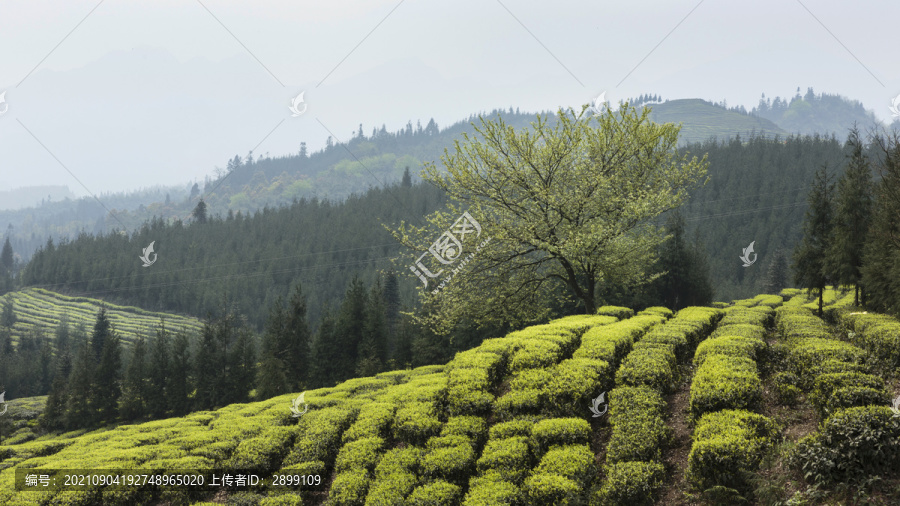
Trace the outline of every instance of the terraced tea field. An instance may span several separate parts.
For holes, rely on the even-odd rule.
[[[764,295],[715,307],[689,307],[675,313],[665,308],[649,308],[636,314],[628,308],[602,307],[596,315],[569,316],[489,340],[444,364],[388,372],[305,393],[306,413],[292,417],[291,402],[298,393],[191,415],[105,430],[16,439],[0,448],[0,504],[152,504],[507,505],[789,504],[848,504],[861,489],[872,504],[900,504],[900,416],[895,416],[889,404],[898,389],[900,322],[893,318],[853,310],[846,296],[830,291],[825,320],[815,316],[804,293],[789,289],[780,296]],[[78,469],[213,470],[302,477],[305,486],[274,486],[270,480],[245,490],[193,491],[142,486],[125,488],[99,487],[67,492],[30,492],[14,490],[15,469]],[[857,483],[858,490],[836,484]],[[595,417],[591,407],[608,413]]]
[[[152,336],[162,317],[168,329],[173,330],[185,329],[189,332],[199,332],[203,324],[196,318],[172,314],[148,311],[135,307],[110,304],[98,299],[78,297],[71,297],[39,288],[28,288],[23,290],[6,294],[0,298],[0,306],[7,300],[14,301],[17,320],[12,330],[13,341],[17,342],[19,337],[30,331],[35,327],[41,327],[47,337],[51,336],[64,315],[68,320],[70,327],[74,329],[76,325],[82,324],[89,335],[94,324],[97,313],[102,305],[106,308],[112,326],[118,333],[124,342],[132,342],[141,335]]]

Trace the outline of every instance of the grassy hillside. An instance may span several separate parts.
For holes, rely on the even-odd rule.
[[[679,137],[679,143],[684,144],[705,141],[712,137],[722,140],[726,138],[740,136],[746,138],[750,132],[754,131],[769,137],[776,135],[786,136],[791,133],[782,129],[769,120],[728,110],[700,99],[679,99],[657,104],[648,105],[652,110],[650,118],[654,122],[663,123],[670,122],[684,124]]]
[[[441,504],[490,505],[513,504],[661,504],[736,503],[769,504],[792,497],[798,501],[846,500],[847,488],[827,489],[836,482],[884,476],[854,491],[879,504],[897,503],[900,478],[900,420],[889,409],[889,391],[896,389],[900,321],[851,310],[850,297],[828,291],[828,323],[811,313],[815,304],[797,289],[779,296],[763,295],[714,308],[689,307],[674,314],[666,308],[650,308],[635,315],[627,308],[603,307],[596,316],[571,316],[519,331],[458,354],[449,364],[388,372],[304,393],[308,411],[296,419],[289,408],[296,393],[188,416],[101,430],[31,438],[13,435],[15,444],[0,445],[0,502],[7,504],[45,504],[54,494],[14,491],[15,468],[122,469],[252,471],[268,477],[274,472],[306,477],[313,485],[290,487],[261,486],[215,492],[163,491],[144,486],[116,491],[109,487],[62,493],[56,497],[68,504],[215,503],[244,504]],[[608,393],[609,415],[593,417],[589,408],[602,391]],[[818,479],[826,488],[811,487]]]
[[[28,288],[0,296],[0,307],[6,300],[11,300],[14,304],[17,320],[12,329],[13,342],[18,342],[18,338],[38,327],[42,328],[45,335],[52,337],[54,330],[65,317],[72,329],[81,324],[89,335],[101,305],[105,307],[112,326],[125,342],[132,342],[142,335],[147,336],[153,335],[161,319],[165,320],[166,327],[171,330],[179,330],[183,328],[190,332],[199,332],[203,325],[198,319],[173,314],[147,311],[136,307],[113,305],[98,299],[67,296],[39,288]]]

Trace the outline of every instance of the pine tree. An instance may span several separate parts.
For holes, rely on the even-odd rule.
[[[286,317],[282,299],[279,296],[271,306],[262,339],[261,348],[261,363],[257,375],[257,398],[261,400],[270,398],[288,392],[287,378],[285,371],[286,367],[281,354],[280,346],[282,337],[286,332]]]
[[[197,409],[204,410],[213,408],[217,402],[222,401],[217,385],[220,379],[219,366],[222,361],[216,341],[216,332],[211,315],[207,315],[201,333],[195,360],[196,390],[194,400]]]
[[[173,416],[182,416],[190,411],[190,400],[189,395],[192,390],[190,383],[192,366],[188,336],[182,328],[175,336],[172,346],[170,373],[166,385],[166,396]]]
[[[62,430],[65,426],[65,415],[66,409],[69,403],[67,387],[73,366],[71,354],[67,349],[59,357],[57,370],[47,400],[45,409],[40,422],[41,426],[47,430]]]
[[[0,326],[2,326],[11,329],[17,320],[14,308],[14,303],[10,295],[3,302],[2,316],[0,314]]]
[[[311,331],[310,331],[307,313],[307,298],[303,293],[301,284],[297,283],[291,296],[286,316],[285,339],[283,347],[286,360],[286,371],[289,391],[298,391],[304,388],[308,379],[310,362]]]
[[[876,187],[873,218],[869,236],[865,249],[863,269],[862,268],[866,309],[900,315],[900,140],[895,133],[890,139],[875,138],[876,144],[880,151],[877,166],[881,177]]]
[[[862,277],[863,252],[871,220],[872,208],[872,180],[870,164],[858,131],[855,125],[849,135],[846,145],[850,150],[848,166],[838,182],[835,201],[833,238],[829,246],[826,261],[826,269],[837,285],[855,285],[854,305],[858,306],[860,301],[860,284]]]
[[[193,218],[199,223],[207,223],[207,205],[202,198],[195,207],[192,213]]]
[[[14,264],[14,255],[9,236],[6,236],[2,250],[0,253],[0,274],[7,276],[12,276]]]
[[[787,258],[783,250],[779,249],[772,255],[772,260],[769,266],[764,283],[763,292],[767,294],[779,294],[782,290],[788,286],[788,271]]]
[[[406,166],[403,173],[401,181],[401,187],[406,188],[410,188],[412,185],[411,180],[411,176],[408,165]]]
[[[66,406],[65,421],[66,429],[90,427],[96,424],[98,420],[98,416],[93,406],[92,398],[94,381],[95,360],[90,346],[81,346],[76,356],[67,388],[68,392],[68,402]]]
[[[358,348],[363,339],[365,325],[366,309],[368,302],[365,287],[358,277],[354,276],[346,293],[340,309],[333,345],[337,348],[338,360],[336,364],[338,373],[338,380],[343,380],[349,378],[355,369],[358,358]]]
[[[148,414],[159,418],[164,416],[169,408],[168,393],[168,383],[171,372],[169,356],[170,343],[168,333],[162,320],[156,331],[156,336],[150,347],[150,364],[148,375],[150,386],[147,391],[146,405]]]
[[[229,399],[233,402],[247,402],[251,390],[255,389],[256,369],[256,357],[252,331],[242,326],[236,329],[237,337],[228,358],[229,368],[227,374],[226,383],[229,387]]]
[[[705,253],[698,237],[692,245],[687,242],[685,236],[685,221],[680,211],[675,209],[667,219],[666,233],[672,237],[660,247],[658,270],[667,272],[654,283],[663,305],[674,310],[693,305],[704,305],[711,302],[713,290]]]
[[[821,318],[823,312],[823,296],[825,287],[829,280],[826,271],[825,260],[832,234],[833,218],[832,202],[834,185],[824,166],[816,172],[814,181],[808,197],[809,207],[804,218],[803,235],[801,242],[794,251],[793,259],[794,279],[796,284],[806,287],[811,294],[814,290],[818,292],[819,302],[818,314]]]
[[[399,283],[397,274],[393,269],[389,269],[385,275],[384,294],[385,314],[386,334],[387,338],[386,347],[386,356],[388,360],[394,358],[398,350],[398,338],[397,334],[400,317],[400,302]]]
[[[141,418],[146,414],[147,377],[146,348],[144,337],[142,336],[132,345],[132,355],[125,376],[119,409],[119,413],[123,421],[129,421]]]
[[[327,305],[324,310],[314,342],[314,353],[313,368],[314,374],[311,382],[314,387],[333,386],[340,376],[339,364],[343,352],[336,341],[337,324],[336,318]]]
[[[95,409],[100,422],[114,422],[118,416],[118,403],[121,393],[120,387],[121,373],[121,345],[120,338],[115,333],[111,333],[106,339],[103,347],[95,378],[93,397]]]
[[[363,334],[360,344],[356,370],[357,376],[373,376],[384,369],[386,332],[384,293],[380,282],[380,278],[376,278],[368,298],[368,302],[365,312]]]
[[[109,339],[111,333],[110,328],[110,323],[106,312],[105,307],[101,307],[96,317],[91,339],[91,347],[94,353],[95,361],[99,362],[101,355],[106,343]]]

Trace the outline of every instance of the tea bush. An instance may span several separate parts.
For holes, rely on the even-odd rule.
[[[504,480],[500,473],[490,472],[482,476],[470,479],[470,487],[462,506],[483,506],[487,505],[508,506],[512,506],[520,503],[521,492],[518,486],[511,482]]]
[[[459,486],[441,480],[437,480],[417,487],[408,498],[408,503],[411,504],[425,506],[442,506],[450,504],[455,504],[459,501],[462,491]]]
[[[652,506],[657,500],[665,478],[665,468],[661,463],[657,462],[630,461],[617,463],[610,466],[607,471],[607,477],[602,486],[595,495],[592,503],[601,506],[617,506],[621,505],[638,506]]]
[[[610,421],[612,432],[607,448],[606,461],[608,465],[629,461],[643,461],[660,460],[662,451],[671,438],[671,432],[664,419],[665,402],[659,392],[646,386],[627,387],[629,386],[614,388],[610,393]]]
[[[634,316],[634,311],[629,308],[618,306],[602,306],[597,309],[596,314],[599,315],[603,315],[612,316],[622,320],[630,318]]]
[[[560,345],[550,341],[534,339],[523,340],[522,348],[514,353],[510,361],[510,372],[516,372],[528,368],[545,367],[553,365],[560,361],[563,351]]]
[[[469,443],[461,444],[432,449],[424,455],[420,464],[421,470],[425,477],[445,479],[450,482],[465,484],[474,470],[476,457],[475,451]]]
[[[561,476],[573,480],[584,490],[595,472],[594,455],[587,444],[577,445],[555,446],[548,450],[534,470],[532,474],[548,474]]]
[[[356,420],[343,435],[342,439],[344,443],[364,438],[377,437],[386,437],[389,431],[391,422],[392,422],[396,408],[395,404],[377,402],[373,402],[364,406],[361,410]]]
[[[433,404],[428,402],[411,402],[400,407],[395,416],[392,427],[394,438],[413,444],[422,444],[430,437],[436,435],[440,432],[442,425],[438,418]]]
[[[341,449],[337,457],[335,465],[335,471],[340,472],[361,469],[368,471],[373,471],[381,456],[385,443],[383,439],[378,437],[370,437],[352,441],[345,444]]]
[[[626,357],[616,374],[616,384],[628,386],[646,385],[661,392],[669,392],[675,389],[676,383],[676,357],[669,346],[659,348],[649,347],[636,348]]]
[[[718,486],[731,488],[742,491],[747,489],[749,474],[757,468],[764,454],[773,442],[778,432],[773,422],[765,416],[742,410],[724,410],[705,414],[698,422],[693,435],[693,444],[689,455],[686,477],[693,486],[700,490],[704,490]]]
[[[442,427],[441,436],[465,436],[471,441],[476,449],[480,449],[483,445],[487,436],[487,424],[483,418],[472,416],[456,416],[448,419],[447,423]]]
[[[854,402],[861,402],[871,399],[880,404],[881,399],[887,400],[889,396],[882,379],[876,376],[854,372],[820,374],[815,379],[813,388],[809,399],[819,412],[820,416],[825,416],[828,402],[835,402],[839,405],[844,402],[849,406],[858,405]],[[852,392],[845,391],[844,394],[851,394],[843,399],[836,399],[838,391],[849,387],[853,387],[866,389]],[[878,394],[871,394],[868,390],[872,390]]]
[[[523,487],[524,494],[529,498],[531,504],[576,504],[580,502],[584,494],[583,489],[574,481],[559,475],[551,474],[535,474],[528,477],[525,481]]]
[[[478,472],[482,474],[492,470],[498,472],[506,480],[515,483],[521,483],[531,466],[532,457],[527,438],[519,436],[503,439],[490,439],[484,449],[476,464]]]
[[[697,418],[707,413],[724,409],[756,409],[760,404],[762,397],[762,386],[754,361],[746,358],[723,355],[709,355],[698,369],[695,375],[690,392],[690,403],[692,415]]]
[[[825,484],[844,483],[894,471],[900,470],[900,417],[895,417],[888,406],[864,406],[839,410],[824,421],[818,431],[800,440],[789,458],[790,463],[801,471],[808,480]]]
[[[714,355],[725,355],[735,357],[741,357],[756,361],[761,359],[767,346],[764,340],[731,335],[721,335],[721,336],[705,340],[697,348],[695,352],[693,362],[695,367],[699,368],[707,356]]]
[[[489,432],[489,439],[504,439],[518,436],[530,438],[532,433],[532,429],[536,421],[529,419],[518,419],[500,423],[491,426]]]
[[[541,457],[551,446],[560,445],[585,444],[589,442],[591,431],[590,425],[583,418],[553,418],[540,421],[533,426],[531,440],[536,454]]]
[[[370,478],[368,474],[365,470],[353,470],[342,472],[337,474],[331,486],[329,497],[329,503],[336,506],[363,506],[370,483]]]

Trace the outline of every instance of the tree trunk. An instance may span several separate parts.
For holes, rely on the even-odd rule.
[[[824,288],[820,288],[819,290],[819,294],[818,315],[820,318],[823,317],[823,300]]]

